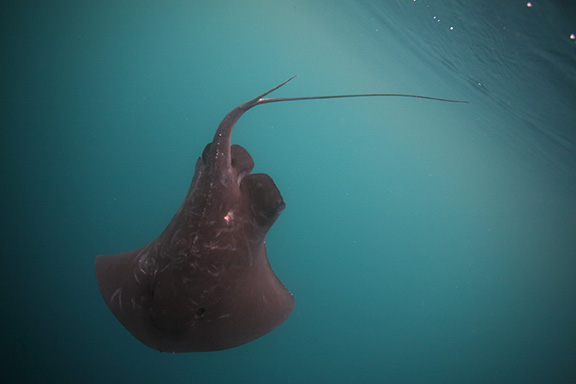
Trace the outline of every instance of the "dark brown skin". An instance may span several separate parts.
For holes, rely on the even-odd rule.
[[[292,79],[233,109],[221,122],[212,141],[197,162],[192,184],[182,205],[163,233],[149,245],[133,251],[114,255],[101,255],[96,258],[95,266],[96,276],[101,293],[110,310],[126,329],[145,345],[162,352],[185,352],[214,351],[235,347],[257,339],[283,323],[290,315],[294,306],[294,298],[274,274],[268,261],[265,245],[265,236],[286,205],[278,189],[267,174],[250,174],[254,166],[252,158],[244,148],[231,144],[231,136],[234,125],[245,112],[256,105],[274,102],[352,97],[393,96],[413,97],[452,102],[458,101],[411,95],[377,94],[322,96],[295,98],[263,98]]]

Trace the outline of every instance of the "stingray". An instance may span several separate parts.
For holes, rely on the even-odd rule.
[[[197,162],[191,185],[184,201],[167,227],[153,242],[139,249],[119,254],[97,256],[95,263],[95,272],[100,291],[109,309],[121,324],[138,340],[149,347],[163,352],[193,352],[222,350],[242,345],[263,336],[283,323],[290,315],[294,307],[294,297],[275,275],[268,261],[265,244],[266,234],[286,206],[281,194],[270,176],[262,173],[251,174],[255,162],[247,151],[239,145],[231,145],[231,136],[234,125],[246,111],[258,105],[277,102],[339,98],[391,96],[409,97],[451,102],[459,101],[414,95],[394,94],[367,94],[279,98],[264,98],[269,94],[287,83],[292,78],[255,98],[238,106],[226,115],[218,127],[211,143],[207,145]]]

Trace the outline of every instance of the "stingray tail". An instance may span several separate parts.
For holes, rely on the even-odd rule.
[[[269,94],[275,91],[297,77],[294,76],[284,82],[264,93],[242,104],[235,108],[227,114],[220,124],[213,139],[210,149],[209,157],[214,158],[218,157],[217,164],[230,164],[231,159],[230,157],[231,135],[235,124],[246,111],[258,105],[277,102],[314,100],[327,99],[346,98],[369,97],[403,97],[424,99],[436,101],[456,103],[469,103],[465,101],[456,100],[409,94],[389,94],[385,93],[369,94],[352,94],[340,95],[318,96],[299,97],[283,98],[264,98]]]
[[[247,104],[252,104],[250,108],[257,105],[276,102],[293,101],[310,100],[329,99],[344,98],[367,97],[404,97],[424,99],[444,102],[459,103],[468,103],[468,101],[455,100],[451,99],[439,98],[426,96],[407,94],[384,93],[366,94],[351,94],[339,95],[317,96],[283,98],[265,98],[263,97],[273,92],[283,86],[296,77],[296,75],[272,89],[248,102]]]

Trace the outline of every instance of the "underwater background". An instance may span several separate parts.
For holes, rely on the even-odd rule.
[[[0,11],[3,54],[0,91],[2,210],[1,300],[2,378],[20,383],[576,383],[576,39],[576,6],[574,1],[365,0],[357,1],[290,0],[206,1],[21,1],[3,1]],[[270,104],[252,109],[238,122],[232,139],[252,153],[257,171],[271,175],[288,205],[266,238],[269,258],[274,271],[296,298],[294,313],[282,326],[254,342],[222,352],[176,354],[160,353],[141,344],[124,329],[107,308],[99,292],[93,270],[95,255],[129,251],[149,243],[163,230],[185,197],[197,159],[227,111],[294,76],[299,76],[273,95],[279,97],[359,93],[407,93],[470,101],[465,105],[404,98],[349,99]]]

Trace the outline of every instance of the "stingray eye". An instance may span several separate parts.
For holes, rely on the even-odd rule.
[[[199,319],[204,317],[205,312],[205,308],[201,307],[196,311],[195,316],[194,314],[195,319]]]

